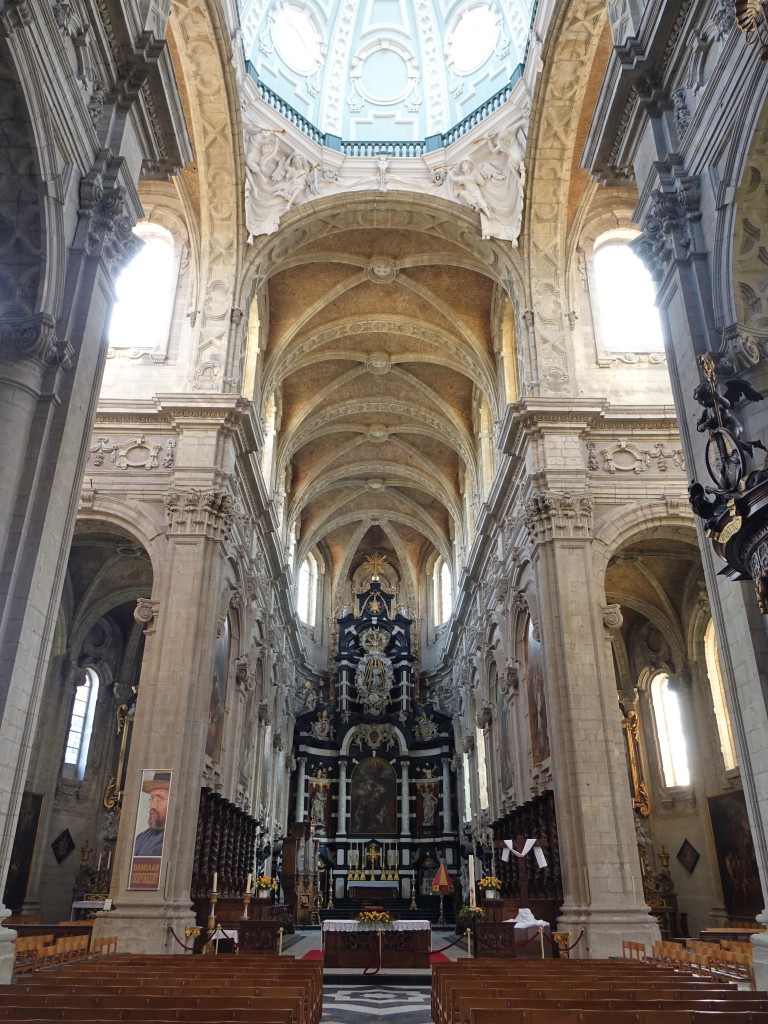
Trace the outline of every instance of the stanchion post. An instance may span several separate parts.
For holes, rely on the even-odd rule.
[[[545,958],[544,945],[544,930],[542,926],[539,926],[540,947],[541,951],[541,958],[543,959]]]
[[[467,926],[466,933],[467,945],[467,949],[468,957],[470,958],[472,957],[471,944],[471,929]]]
[[[281,925],[278,930],[279,941],[278,950],[278,955],[282,955],[283,937],[284,929]]]

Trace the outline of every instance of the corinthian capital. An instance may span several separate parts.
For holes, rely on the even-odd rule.
[[[203,491],[191,488],[184,492],[169,491],[165,498],[167,520],[172,534],[186,534],[201,535],[216,539],[224,539],[235,518],[235,507],[233,498],[226,492],[215,490]]]
[[[593,499],[588,494],[574,495],[567,493],[543,492],[531,496],[525,505],[524,520],[532,541],[539,544],[556,539],[590,538],[592,531],[593,509]]]

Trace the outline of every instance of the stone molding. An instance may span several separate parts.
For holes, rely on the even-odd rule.
[[[621,606],[618,604],[608,604],[603,606],[602,610],[603,614],[603,624],[608,631],[613,632],[620,630],[623,624],[623,616],[621,613]]]
[[[136,607],[134,610],[134,620],[138,623],[148,626],[156,617],[159,610],[159,602],[151,599],[143,598],[140,597],[136,599]]]
[[[569,493],[544,492],[533,496],[526,501],[524,520],[532,542],[541,544],[557,539],[588,539],[592,534],[593,511],[593,501],[590,495],[585,494],[574,496]]]
[[[178,535],[186,534],[206,536],[218,540],[224,539],[236,518],[234,499],[225,492],[217,490],[203,491],[195,488],[191,488],[182,493],[172,490],[165,496],[166,515],[171,534]]]
[[[0,37],[8,38],[17,30],[32,24],[32,12],[29,0],[4,0],[0,9]]]

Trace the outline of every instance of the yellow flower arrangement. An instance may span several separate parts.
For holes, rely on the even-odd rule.
[[[357,918],[358,923],[363,927],[372,928],[386,928],[392,924],[392,919],[389,913],[385,911],[374,911],[370,910],[360,912]]]
[[[268,890],[277,891],[278,885],[277,879],[266,875],[256,877],[255,885],[258,890]]]
[[[480,878],[477,884],[480,889],[484,891],[493,890],[497,891],[501,889],[502,885],[502,881],[494,876],[485,876]]]

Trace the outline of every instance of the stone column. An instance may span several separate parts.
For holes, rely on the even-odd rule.
[[[300,757],[298,760],[298,768],[295,812],[295,820],[302,823],[305,819],[305,807],[304,807],[306,768],[306,758]]]
[[[524,512],[533,548],[533,562],[537,586],[552,771],[560,845],[564,900],[557,929],[570,932],[573,941],[583,927],[585,935],[580,952],[594,958],[620,955],[622,938],[643,941],[648,948],[659,936],[658,925],[644,906],[623,737],[617,706],[616,682],[610,657],[611,638],[604,625],[599,586],[594,574],[590,541],[592,526],[592,499],[587,495],[549,491],[531,496]]]
[[[106,352],[105,335],[113,301],[113,280],[139,243],[130,230],[141,208],[125,162],[116,160],[85,176],[74,209],[39,187],[32,171],[32,143],[25,115],[7,117],[2,138],[9,167],[19,168],[18,180],[4,181],[5,193],[16,195],[15,208],[30,227],[24,238],[32,256],[44,233],[31,225],[46,225],[51,240],[49,252],[38,251],[39,269],[30,261],[3,268],[13,275],[23,271],[26,280],[16,282],[20,295],[39,295],[56,308],[22,310],[0,324],[0,534],[0,843],[0,881],[7,875],[57,616]],[[12,933],[1,926],[8,911],[0,901],[0,982],[10,981],[13,960]],[[76,233],[67,252],[61,234],[77,220]]]
[[[171,490],[166,497],[168,523],[166,559],[156,577],[153,592],[160,610],[156,622],[156,633],[147,637],[141,675],[111,892],[118,910],[95,922],[94,935],[116,935],[121,949],[127,952],[177,952],[170,929],[183,936],[185,926],[195,923],[189,900],[210,697],[217,633],[221,623],[225,555],[224,542],[234,514],[232,499],[225,493],[191,487],[183,491]],[[173,771],[159,888],[148,892],[128,889],[143,769],[160,769]],[[191,438],[182,438],[179,448],[191,464],[201,456],[193,428]]]
[[[453,826],[451,808],[451,780],[450,767],[451,763],[449,758],[442,758],[442,804],[443,826],[442,830],[444,835],[453,832]]]
[[[406,839],[410,838],[410,795],[409,772],[409,761],[405,759],[401,759],[401,823],[400,834],[402,839]]]
[[[338,800],[337,827],[337,834],[338,838],[345,838],[347,834],[347,772],[348,762],[341,758],[338,763],[339,771]]]

